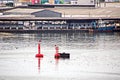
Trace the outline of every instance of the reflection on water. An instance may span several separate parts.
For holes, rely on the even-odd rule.
[[[13,34],[9,36],[10,35],[6,36],[1,36],[0,38],[0,42],[2,45],[0,47],[1,50],[9,50],[21,48],[28,47],[35,47],[37,43],[41,38],[43,46],[46,49],[48,49],[52,47],[56,44],[60,46],[63,49],[79,49],[77,48],[82,49],[102,49],[109,48],[107,49],[113,48],[111,49],[115,48],[115,49],[119,47],[119,45],[118,45],[120,40],[119,37],[120,39],[119,33],[94,33],[96,34],[90,33],[42,33],[38,34]]]
[[[42,59],[38,58],[38,70],[40,73],[40,64],[41,60]]]
[[[120,53],[119,55],[120,49],[119,50],[120,44],[120,33],[83,33],[79,32],[81,33],[49,33],[29,34],[10,34],[0,33],[0,75],[20,75],[25,76],[25,75],[29,76],[30,75],[35,76],[33,75],[42,76],[47,76],[51,77],[55,75],[59,77],[79,77],[79,75],[87,73],[92,74],[112,74],[120,74]],[[60,59],[55,60],[54,57],[55,52],[54,45],[58,45],[60,49],[60,52],[66,52],[70,53],[71,58],[68,60]],[[44,58],[42,59],[37,59],[35,58],[35,54],[37,54],[37,44],[40,39],[42,40],[41,45],[41,51],[43,55],[44,53]]]

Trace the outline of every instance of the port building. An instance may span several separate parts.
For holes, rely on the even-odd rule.
[[[62,17],[62,13],[57,12],[49,10],[41,10],[43,11],[39,11],[31,13],[31,15],[34,15],[36,17]]]
[[[27,4],[50,4],[54,5],[59,4],[69,4],[82,5],[94,5],[95,4],[94,0],[13,0],[15,4],[21,4],[21,5],[26,3]]]

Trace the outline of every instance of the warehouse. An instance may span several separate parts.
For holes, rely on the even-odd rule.
[[[30,13],[36,17],[61,17],[62,15],[62,13],[52,11],[48,10],[44,10],[40,11],[32,13]]]
[[[67,4],[71,5],[75,4],[73,5],[95,5],[95,4],[94,0],[14,0],[14,2],[16,6],[23,5],[28,4],[26,5],[30,4],[35,5],[35,4],[39,5],[43,4],[42,5],[46,4],[44,5],[61,5],[59,4],[64,5],[69,5]]]

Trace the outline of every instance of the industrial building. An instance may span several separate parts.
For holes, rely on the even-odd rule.
[[[45,5],[43,4],[48,5],[57,5],[61,4],[66,5],[70,4],[73,5],[95,5],[96,1],[99,1],[97,0],[0,0],[0,4],[13,3],[14,3],[14,6],[23,6],[27,5],[25,6],[30,5],[36,5],[34,4],[41,5]],[[117,0],[106,0],[106,2],[115,1]]]
[[[41,1],[41,4],[47,4],[45,3],[52,4],[71,4],[71,1],[74,2],[73,0],[32,0],[32,4],[36,4],[34,3],[40,4]],[[94,5],[94,0],[79,0],[75,1],[75,4],[78,5]]]
[[[81,5],[94,5],[96,3],[94,1],[96,0],[78,0],[78,3],[76,4]]]
[[[54,0],[49,0],[49,4],[54,4]]]
[[[35,5],[33,4],[38,4],[41,5],[39,4],[45,5],[43,4],[52,5],[56,5],[57,3],[57,5],[61,4],[66,5],[64,4],[78,5],[94,5],[98,3],[99,2],[100,4],[100,0],[0,0],[0,4],[13,3],[14,3],[15,6],[19,6],[24,5],[22,6],[30,4]],[[105,2],[120,2],[120,0],[105,0]]]
[[[0,0],[0,3],[3,3],[14,2],[14,0]]]
[[[70,4],[74,5],[72,4],[77,5],[94,5],[94,3],[95,5],[94,0],[14,0],[15,5],[16,4],[21,4],[19,3],[23,4],[23,3],[35,5],[33,4],[49,4],[47,5],[52,4],[54,5],[59,4]]]
[[[39,11],[31,13],[31,15],[34,15],[36,17],[62,17],[62,13],[57,12],[49,10],[43,10]]]
[[[120,2],[120,0],[105,0],[105,2]]]
[[[32,0],[17,0],[20,2],[30,2]]]

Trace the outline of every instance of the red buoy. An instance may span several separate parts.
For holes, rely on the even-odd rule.
[[[60,58],[59,50],[58,46],[55,45],[55,48],[56,52],[54,57],[56,58]]]
[[[43,54],[41,54],[41,50],[40,43],[42,41],[39,41],[38,44],[38,55],[37,53],[35,57],[42,58],[43,56]]]
[[[70,54],[68,53],[62,52],[64,53],[59,53],[59,49],[58,46],[55,45],[55,48],[56,52],[54,57],[57,59],[57,58],[60,59],[58,58],[69,59],[70,58]]]
[[[43,57],[43,54],[36,54],[36,57],[40,58],[38,57]]]

